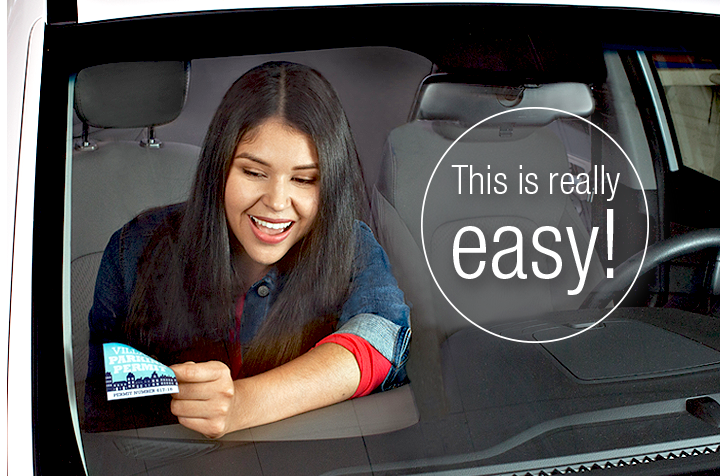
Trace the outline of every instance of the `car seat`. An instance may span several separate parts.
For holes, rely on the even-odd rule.
[[[465,82],[450,75],[431,75],[422,84],[409,122],[391,132],[388,138],[379,178],[372,192],[371,203],[379,240],[387,252],[400,285],[412,307],[413,333],[408,370],[416,394],[421,393],[418,404],[421,414],[431,415],[448,411],[441,378],[441,344],[458,330],[471,326],[441,294],[426,265],[421,232],[421,215],[428,262],[437,281],[453,304],[475,322],[484,326],[509,326],[553,311],[578,308],[586,295],[604,276],[598,256],[593,251],[583,291],[571,296],[567,291],[577,288],[578,278],[567,228],[571,229],[583,260],[591,238],[570,195],[550,191],[546,181],[551,173],[569,173],[568,154],[557,133],[556,119],[569,116],[556,110],[534,109],[499,115],[477,126],[456,143],[435,171],[436,166],[455,139],[476,123],[499,113],[527,107],[553,108],[588,117],[595,106],[587,84],[563,83],[517,87],[493,87]],[[513,226],[522,232],[523,267],[528,278],[497,279],[490,270],[492,256],[514,242],[511,234],[503,233],[499,243],[492,242],[495,232],[505,226]],[[461,268],[468,272],[477,269],[479,259],[486,260],[485,271],[476,279],[461,278],[453,267],[453,247],[458,231],[467,225],[481,229],[488,245],[484,258],[460,255]],[[540,236],[540,242],[562,258],[563,268],[558,278],[548,280],[535,277],[531,271],[531,262],[535,260],[546,274],[555,268],[555,262],[532,246],[532,232],[542,226],[552,226],[560,231],[563,239],[556,243],[547,232]],[[463,182],[459,170],[469,172],[469,166],[485,175],[485,188],[481,194],[477,178],[474,194],[469,194],[467,179]],[[537,193],[520,195],[517,184],[519,172],[537,174]],[[506,190],[486,187],[497,174],[505,174]],[[472,233],[466,233],[475,244],[460,244],[465,247],[478,247]],[[423,211],[425,192],[432,175]]]
[[[73,359],[75,383],[81,417],[88,357],[88,314],[91,307],[96,277],[103,251],[112,233],[143,210],[184,200],[189,190],[201,148],[190,144],[162,142],[155,134],[154,127],[171,122],[179,116],[184,105],[190,77],[190,64],[182,61],[105,64],[84,69],[77,74],[74,91],[74,103],[76,114],[83,124],[83,138],[76,146],[72,156],[72,204],[71,271]],[[89,126],[102,129],[117,128],[127,129],[147,128],[147,140],[141,141],[112,140],[92,142],[88,134]]]

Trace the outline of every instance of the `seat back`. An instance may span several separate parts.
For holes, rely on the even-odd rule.
[[[96,277],[103,251],[112,233],[143,210],[185,200],[187,196],[200,152],[197,146],[179,143],[161,143],[152,131],[154,127],[174,120],[180,113],[184,104],[189,78],[189,65],[184,62],[142,62],[101,65],[85,69],[78,74],[75,85],[75,111],[84,125],[99,128],[150,128],[151,142],[109,141],[91,142],[91,137],[83,137],[84,144],[77,145],[72,158],[72,206],[71,273],[73,358],[77,397],[82,403],[88,362],[88,316],[92,303]]]

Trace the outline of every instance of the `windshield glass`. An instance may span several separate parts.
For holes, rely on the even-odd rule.
[[[708,209],[684,216],[676,200],[680,173],[672,176],[659,130],[664,126],[652,104],[667,105],[670,132],[685,168],[720,181],[720,98],[717,63],[703,56],[643,52],[608,44],[580,49],[535,36],[525,41],[487,43],[461,37],[437,51],[385,46],[279,48],[271,53],[202,49],[189,57],[166,55],[157,62],[126,55],[82,65],[71,78],[68,116],[70,309],[63,318],[72,330],[72,376],[82,450],[89,475],[138,474],[559,474],[650,463],[662,474],[678,473],[675,459],[718,452],[720,433],[712,417],[718,404],[720,285],[716,206],[705,200],[685,201]],[[684,233],[707,232],[695,248],[685,246]],[[304,368],[302,359],[340,350]]]

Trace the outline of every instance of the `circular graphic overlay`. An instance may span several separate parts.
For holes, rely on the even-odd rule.
[[[451,143],[432,171],[423,198],[420,224],[423,253],[435,285],[453,309],[469,323],[497,337],[521,343],[550,343],[576,336],[595,327],[617,309],[631,291],[639,276],[648,246],[650,225],[648,203],[639,173],[626,153],[610,135],[587,119],[567,111],[545,107],[524,107],[493,114],[464,131],[454,125],[440,126],[436,131]],[[577,310],[590,292],[602,281],[614,278],[614,269],[641,246],[642,257],[631,284],[612,307],[585,314],[558,333],[537,333],[561,337],[543,339],[525,331],[518,333],[519,328],[543,330],[565,318],[561,311]],[[628,200],[636,200],[638,210],[641,194],[645,212],[629,210]],[[640,231],[643,225],[645,229],[643,246]]]

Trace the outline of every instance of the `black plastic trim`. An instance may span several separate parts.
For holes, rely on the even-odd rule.
[[[688,413],[715,427],[720,428],[720,404],[713,398],[707,396],[701,397],[689,399],[686,402],[686,409]]]
[[[73,24],[78,22],[78,17],[77,0],[50,0],[46,2],[47,6],[47,23],[52,25]]]
[[[35,475],[62,474],[84,475],[84,468],[76,439],[68,398],[63,341],[63,267],[65,167],[66,128],[68,105],[68,83],[70,76],[63,57],[65,52],[47,47],[50,43],[46,34],[41,81],[34,207],[32,281],[32,363],[33,435]]]

